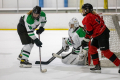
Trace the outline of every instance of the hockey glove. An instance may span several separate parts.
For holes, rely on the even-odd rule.
[[[42,43],[37,37],[34,41],[37,46],[39,47],[43,47],[41,46],[42,44]]]
[[[41,26],[36,32],[36,34],[41,34],[44,30],[43,26],[42,28]]]
[[[67,38],[63,38],[62,41],[62,47],[66,53],[69,49],[69,45],[67,43]]]
[[[81,42],[82,47],[87,47],[90,40],[91,39],[84,38]]]

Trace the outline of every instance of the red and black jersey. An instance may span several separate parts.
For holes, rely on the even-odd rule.
[[[102,34],[105,29],[106,29],[106,25],[104,23],[103,19],[99,17],[101,16],[93,14],[92,13],[88,13],[85,18],[84,18],[82,22],[84,26],[84,30],[85,28],[87,35],[86,33],[86,37],[88,35],[92,36],[92,38],[96,37]]]

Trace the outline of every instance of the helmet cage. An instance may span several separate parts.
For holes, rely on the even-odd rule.
[[[72,18],[69,23],[69,26],[71,26],[71,24],[75,24],[74,25],[75,28],[79,26],[79,22],[78,22],[77,18]]]

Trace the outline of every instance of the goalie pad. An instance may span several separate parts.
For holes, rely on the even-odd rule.
[[[66,64],[79,65],[84,65],[88,64],[87,59],[87,51],[83,51],[79,54],[71,54],[65,58],[63,59],[62,60],[63,63]],[[64,52],[62,55],[61,53],[61,56],[65,56]],[[85,53],[84,54],[84,52],[85,52]]]
[[[79,55],[79,60],[84,62],[84,65],[87,65],[88,63],[88,48],[87,50],[83,49],[82,49],[81,53]],[[81,64],[81,62],[77,63],[80,64]]]
[[[64,59],[62,59],[62,62],[66,64],[70,64],[77,65],[79,60],[78,60],[77,56],[78,57],[77,53],[75,56],[75,54],[71,54]],[[65,56],[65,54],[61,54],[61,56]]]

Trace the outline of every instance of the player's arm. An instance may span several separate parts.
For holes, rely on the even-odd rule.
[[[32,39],[35,40],[37,38],[34,33],[32,26],[32,25],[27,22],[25,22],[25,26],[27,31],[28,36]]]
[[[32,39],[33,39],[33,40],[38,47],[41,47],[42,43],[35,35],[33,31],[32,25],[28,22],[30,21],[25,19],[25,25],[27,32],[28,36]]]
[[[45,30],[44,27],[47,21],[46,19],[46,15],[42,10],[40,16],[41,24],[39,28],[36,32],[38,34],[40,34]]]
[[[87,47],[89,42],[91,38],[91,36],[93,33],[93,29],[90,23],[85,23],[84,25],[84,29],[86,33],[86,34],[83,40],[81,41],[82,47]]]
[[[75,32],[72,38],[73,42],[73,54],[79,54],[80,52],[81,43],[79,35],[76,33]]]
[[[86,34],[91,36],[93,33],[93,28],[90,23],[86,23],[85,25],[84,23],[84,27]]]
[[[88,44],[91,38],[90,39],[91,35],[90,37],[87,33],[86,35],[81,42],[82,47],[84,48],[88,47]]]

